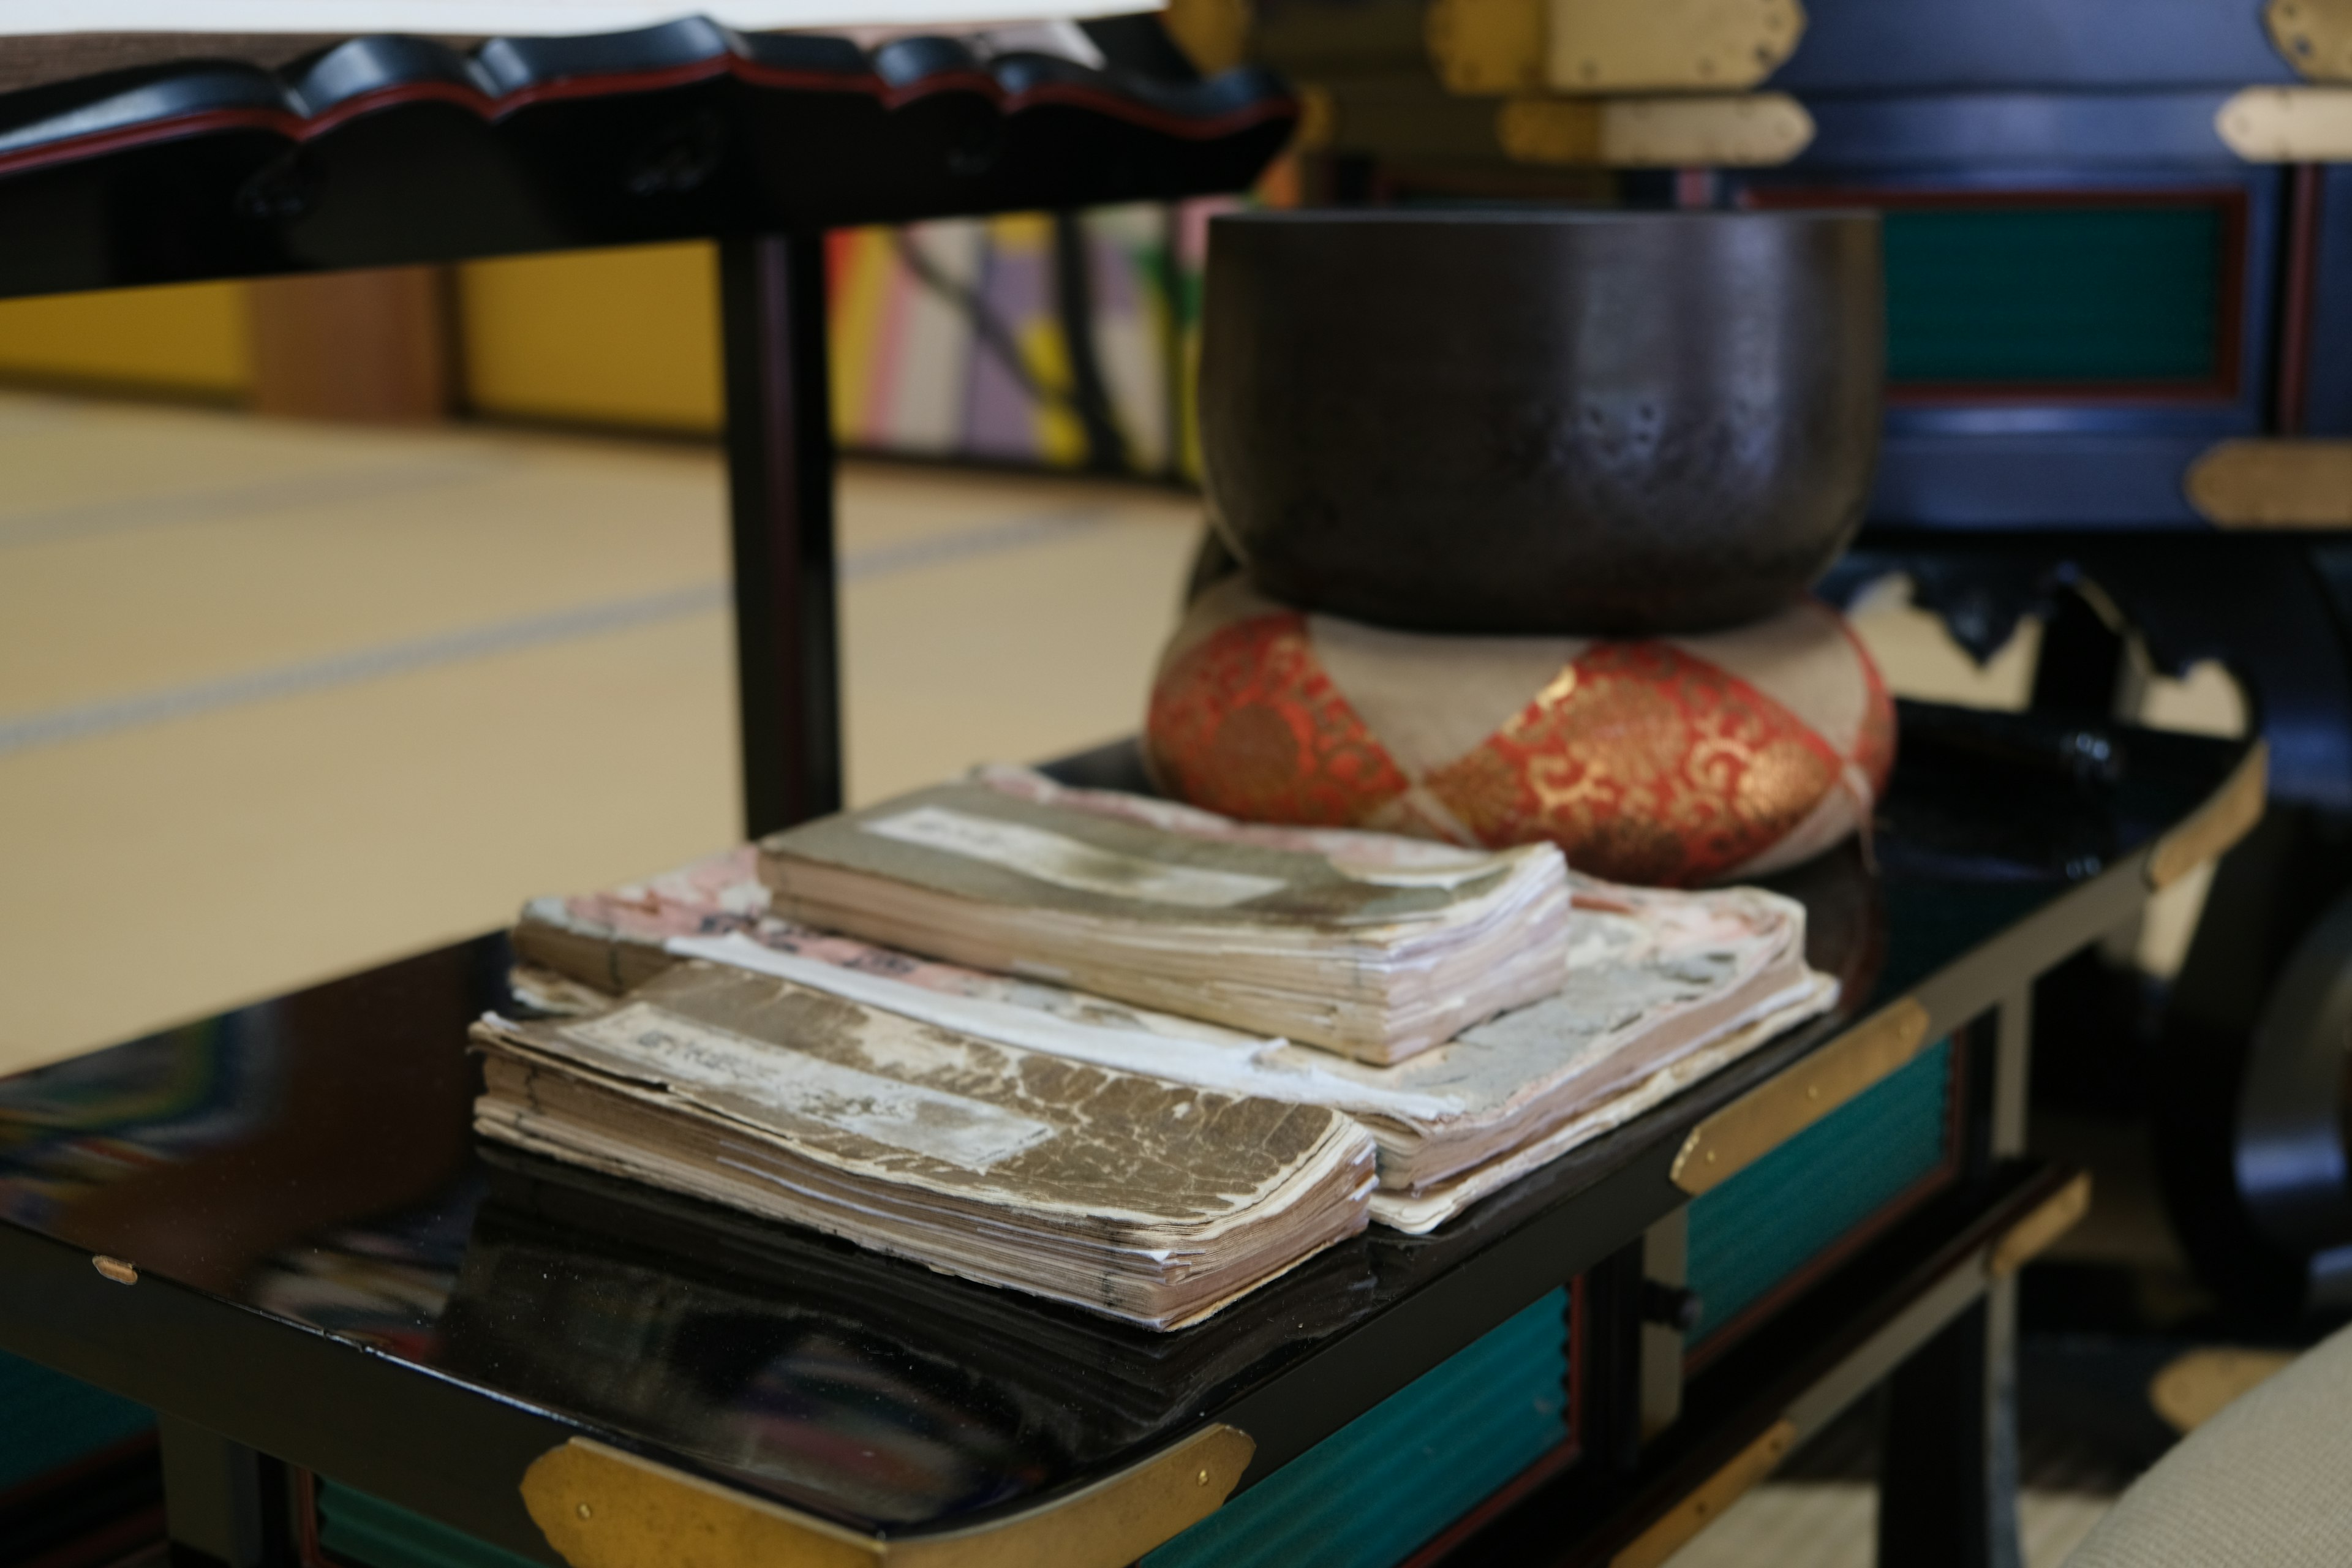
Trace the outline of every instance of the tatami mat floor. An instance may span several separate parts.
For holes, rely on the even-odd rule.
[[[720,468],[711,448],[458,428],[421,433],[303,426],[213,412],[0,395],[0,1068],[27,1065],[501,923],[530,894],[604,884],[681,861],[735,837],[739,814]],[[841,527],[849,787],[870,800],[991,757],[1042,757],[1131,731],[1195,537],[1197,506],[1162,490],[853,464],[845,479]]]
[[[13,1070],[502,923],[526,896],[607,884],[684,860],[736,837],[738,810],[720,464],[713,448],[473,428],[383,432],[278,423],[223,413],[0,393],[0,1070]],[[1131,731],[1198,533],[1198,503],[1170,490],[853,463],[841,489],[848,780],[853,798],[874,799],[989,758],[1035,759]],[[1867,1561],[1869,1489],[1840,1481],[1765,1486],[1677,1561],[1687,1566]],[[2017,703],[2032,668],[2030,631],[1981,671],[1895,595],[1857,617],[1897,689],[1949,700]],[[2053,1564],[2103,1503],[2055,1493],[2027,1500],[2031,1560]],[[2169,718],[2208,729],[2238,721],[2226,683],[2206,679],[2158,689]]]

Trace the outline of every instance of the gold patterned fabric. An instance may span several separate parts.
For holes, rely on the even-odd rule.
[[[1580,868],[1614,880],[1683,887],[1760,872],[1819,853],[1863,825],[1894,761],[1894,706],[1868,657],[1836,614],[1810,601],[1755,627],[1704,637],[1613,642],[1587,639],[1446,638],[1375,631],[1275,605],[1232,584],[1205,598],[1164,659],[1148,722],[1150,758],[1171,793],[1219,812],[1256,820],[1383,828],[1496,847],[1550,839]]]

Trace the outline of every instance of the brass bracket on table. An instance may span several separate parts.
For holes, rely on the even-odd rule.
[[[1759,83],[1792,55],[1807,20],[1800,0],[1433,0],[1427,12],[1424,37],[1431,61],[1446,90],[1475,97],[1535,91],[1595,93],[1738,90]]]
[[[1695,1196],[1712,1189],[1914,1059],[1927,1043],[1930,1018],[1923,1005],[1906,996],[1879,1010],[1826,1045],[1698,1123],[1687,1136],[1671,1168],[1670,1178],[1678,1188]]]
[[[2267,742],[2257,741],[2213,795],[2155,842],[2145,868],[2150,889],[2160,891],[2200,866],[2219,857],[2251,831],[2263,815],[2267,788]]]
[[[1682,1500],[1611,1559],[1611,1568],[1653,1568],[1665,1562],[1727,1510],[1775,1467],[1792,1447],[1798,1432],[1794,1423],[1784,1416]]]
[[[1996,1238],[1987,1256],[1986,1273],[1995,1280],[2011,1277],[2083,1218],[2089,1209],[2092,1196],[2091,1177],[2087,1172],[2078,1173]]]
[[[1233,1491],[1255,1451],[1255,1441],[1235,1427],[1217,1423],[1120,1473],[1033,1510],[967,1529],[901,1539],[869,1535],[587,1439],[575,1438],[541,1455],[527,1470],[520,1488],[527,1509],[556,1552],[573,1568],[1121,1568],[1214,1511]]]

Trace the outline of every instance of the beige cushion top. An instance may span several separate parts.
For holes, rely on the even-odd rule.
[[[2068,1568],[2340,1568],[2352,1563],[2352,1329],[2338,1332],[2200,1426],[2137,1482],[2065,1563]]]

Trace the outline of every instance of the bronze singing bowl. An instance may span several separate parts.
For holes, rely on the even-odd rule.
[[[1723,627],[1765,616],[1806,591],[1843,549],[1862,519],[1879,444],[1884,329],[1878,219],[1867,213],[1718,213],[1371,210],[1244,214],[1213,220],[1209,250],[1199,409],[1212,520],[1262,591],[1288,604],[1380,624],[1428,630],[1634,635]]]

